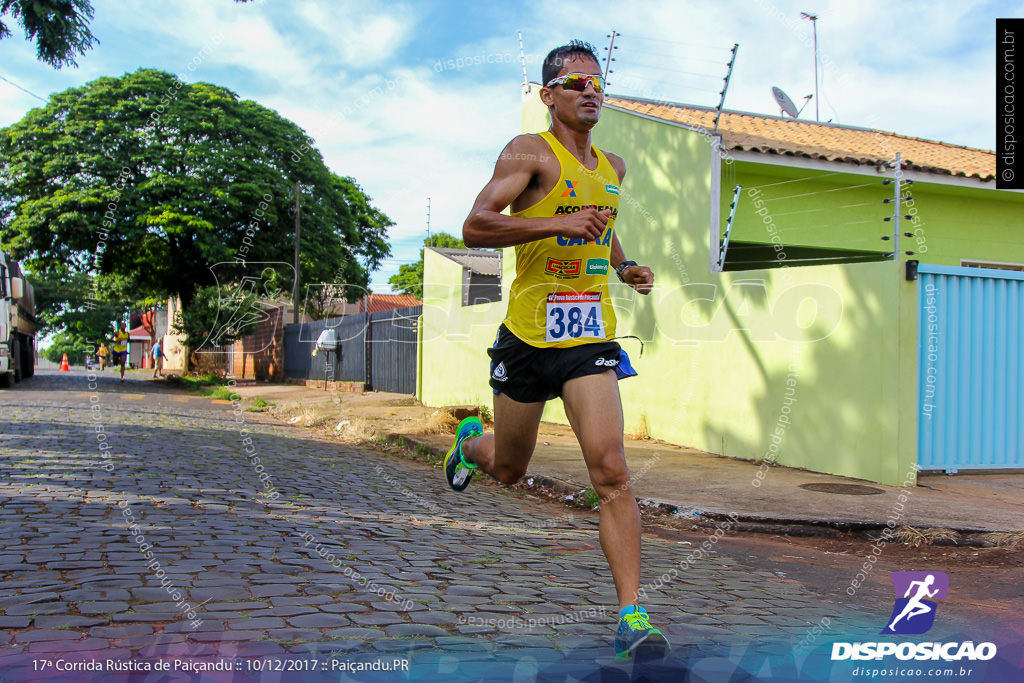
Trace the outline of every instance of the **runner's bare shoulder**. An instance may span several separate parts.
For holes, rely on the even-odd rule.
[[[603,150],[602,151],[618,175],[620,183],[626,172],[626,164],[624,159],[613,153]]]
[[[522,134],[512,139],[503,150],[499,158],[499,162],[511,163],[520,168],[524,168],[536,172],[544,165],[555,160],[549,144],[539,134]]]

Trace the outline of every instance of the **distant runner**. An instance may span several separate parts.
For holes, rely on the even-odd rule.
[[[112,360],[115,365],[120,365],[120,381],[124,383],[125,365],[127,361],[129,334],[127,331],[127,326],[125,322],[120,322],[117,331],[113,334],[112,355]]]
[[[623,446],[623,419],[617,379],[635,375],[626,355],[615,341],[615,316],[607,289],[610,272],[642,294],[650,293],[655,278],[651,270],[626,259],[614,230],[625,163],[618,156],[600,151],[591,144],[591,129],[599,122],[605,87],[593,46],[577,40],[551,51],[544,62],[541,100],[549,109],[552,123],[548,132],[515,137],[501,153],[492,177],[478,197],[464,225],[464,243],[469,247],[497,248],[515,246],[517,275],[511,287],[507,316],[490,351],[495,433],[485,435],[479,418],[471,417],[460,422],[454,444],[445,459],[445,477],[454,491],[464,490],[478,469],[509,485],[524,476],[535,447],[544,402],[560,396],[580,444],[594,489],[600,498],[600,541],[612,573],[620,609],[614,649],[618,658],[663,656],[669,645],[658,629],[651,627],[646,610],[638,604],[641,557],[641,528],[639,511],[631,487]],[[511,206],[511,216],[500,213]]]
[[[108,355],[108,350],[105,344],[101,342],[101,343],[96,352],[96,355],[99,362],[100,369],[101,371],[105,369]]]

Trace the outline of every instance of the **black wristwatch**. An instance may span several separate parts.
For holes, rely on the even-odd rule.
[[[621,282],[625,282],[622,274],[625,269],[629,267],[638,265],[635,261],[627,260],[620,263],[615,269],[616,274]]]

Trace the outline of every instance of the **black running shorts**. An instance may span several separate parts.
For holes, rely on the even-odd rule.
[[[490,384],[496,394],[504,394],[515,401],[525,403],[542,402],[561,396],[563,385],[570,379],[614,370],[619,364],[621,349],[619,343],[612,341],[599,341],[566,348],[534,347],[519,339],[502,324],[499,328],[494,346],[487,351],[492,360]]]

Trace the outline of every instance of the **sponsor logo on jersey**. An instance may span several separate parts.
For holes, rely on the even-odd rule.
[[[598,258],[587,259],[585,273],[588,275],[607,275],[608,271],[609,263],[608,259]]]
[[[554,276],[557,279],[570,279],[579,277],[581,270],[582,259],[568,260],[564,260],[549,258],[544,271]]]
[[[607,193],[612,194],[619,195],[619,186],[612,184],[606,184],[605,189]]]
[[[600,238],[594,241],[589,240],[585,240],[581,238],[570,238],[562,236],[557,236],[556,241],[559,246],[582,246],[587,244],[591,244],[603,246],[609,246],[611,241],[613,230],[612,228],[607,228]]]
[[[581,211],[581,210],[591,208],[599,211],[610,210],[612,219],[616,218],[617,214],[617,207],[602,205],[591,204],[589,205],[577,205],[565,204],[557,207],[553,215],[565,215]]]
[[[565,180],[566,186],[567,184],[567,189],[562,193],[561,197],[576,197],[577,195],[575,189],[575,185],[579,181]]]

